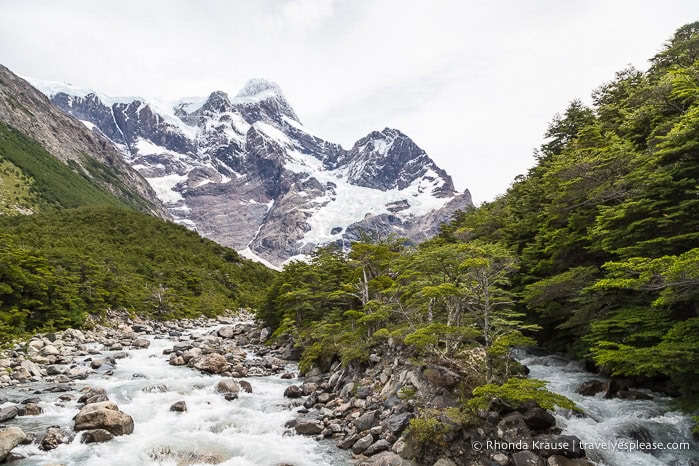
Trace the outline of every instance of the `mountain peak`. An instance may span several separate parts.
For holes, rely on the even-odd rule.
[[[240,99],[251,98],[257,100],[261,100],[271,98],[283,97],[282,91],[278,84],[269,80],[262,78],[254,78],[247,81],[243,87],[238,93],[236,97]]]
[[[249,79],[236,96],[232,103],[244,106],[243,113],[249,121],[256,121],[262,118],[262,114],[265,114],[267,118],[274,121],[281,122],[281,117],[285,116],[297,122],[300,122],[293,109],[284,96],[279,85],[271,81],[261,78]]]

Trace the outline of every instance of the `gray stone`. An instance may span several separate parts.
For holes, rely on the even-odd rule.
[[[372,427],[376,421],[377,417],[377,411],[369,411],[356,419],[354,424],[356,429],[360,432],[368,430]]]
[[[145,349],[149,347],[151,342],[147,339],[143,338],[138,338],[132,341],[131,345],[132,347],[140,349]]]
[[[529,428],[525,422],[521,413],[517,412],[514,412],[502,418],[502,419],[497,426],[497,432],[498,438],[510,443],[516,443],[520,441],[525,442],[531,442],[531,434]]]
[[[15,418],[18,414],[18,408],[15,406],[7,406],[9,407],[1,408],[0,411],[0,422],[2,422]]]
[[[352,452],[355,454],[359,454],[363,452],[373,444],[374,440],[373,436],[371,434],[367,434],[355,442],[352,446]]]
[[[289,385],[285,390],[283,394],[285,397],[290,398],[299,398],[304,395],[303,394],[302,389],[299,387],[295,385]]]
[[[386,425],[388,429],[391,433],[395,435],[399,435],[409,424],[413,416],[412,413],[405,413],[395,414],[390,416],[386,421]]]
[[[367,456],[371,456],[381,452],[389,450],[392,444],[385,439],[380,439],[367,448],[363,453]]]
[[[324,427],[323,422],[318,420],[298,419],[295,428],[296,433],[303,435],[315,435],[319,434],[323,431]]]
[[[523,414],[523,418],[526,424],[531,428],[538,431],[545,430],[556,425],[556,421],[554,416],[546,410],[541,408],[536,407],[528,410]]]
[[[235,328],[231,326],[222,326],[218,331],[218,336],[222,337],[223,338],[228,339],[232,338],[235,334]]]
[[[236,380],[232,379],[224,379],[219,381],[216,387],[216,392],[224,394],[238,394],[240,390],[240,386]]]
[[[250,383],[244,380],[240,380],[239,383],[240,387],[247,393],[253,393],[253,391],[252,387]]]
[[[175,412],[183,412],[187,411],[186,401],[179,401],[177,402],[176,402],[170,406],[170,411]]]

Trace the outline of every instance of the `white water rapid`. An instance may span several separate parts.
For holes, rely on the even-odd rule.
[[[252,385],[253,393],[240,392],[238,400],[227,401],[213,390],[220,377],[204,375],[187,367],[170,366],[162,351],[173,346],[171,339],[153,339],[150,348],[143,350],[129,350],[127,358],[118,360],[112,376],[95,374],[81,383],[87,386],[103,387],[112,401],[116,402],[120,410],[134,417],[135,429],[131,435],[119,436],[106,443],[80,444],[80,432],[71,443],[47,452],[39,450],[36,444],[16,447],[13,451],[27,457],[12,463],[18,466],[56,464],[71,466],[113,466],[214,464],[244,466],[291,464],[295,466],[346,465],[350,460],[330,442],[319,442],[312,438],[292,434],[284,425],[286,421],[295,417],[294,404],[283,396],[284,388],[299,380],[282,380],[277,376],[244,378]],[[57,425],[72,431],[72,418],[80,409],[76,401],[58,402],[59,393],[33,394],[40,385],[30,385],[22,389],[14,388],[3,391],[5,396],[15,398],[41,397],[42,415],[17,417],[9,424],[18,426],[27,432],[44,432],[48,426]],[[169,411],[170,406],[177,401],[186,401],[187,411],[180,413]],[[114,354],[106,351],[103,356]]]
[[[605,380],[604,378],[585,371],[580,364],[555,355],[539,356],[524,354],[517,358],[531,370],[529,377],[548,381],[548,389],[571,399],[586,412],[586,417],[576,417],[563,412],[556,413],[557,424],[564,429],[564,434],[576,435],[586,445],[587,458],[600,465],[615,466],[655,466],[659,465],[690,466],[699,464],[699,443],[693,440],[691,432],[692,423],[689,417],[670,409],[670,399],[656,393],[644,392],[653,396],[653,400],[604,399],[600,396],[584,396],[577,394],[576,390],[582,382],[594,379]],[[638,442],[659,444],[651,451],[631,451]]]

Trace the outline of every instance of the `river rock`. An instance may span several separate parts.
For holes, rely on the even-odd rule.
[[[604,388],[604,383],[598,380],[590,380],[582,383],[576,390],[577,393],[584,396],[593,396],[601,392]]]
[[[363,452],[373,444],[374,440],[373,436],[371,434],[367,434],[355,442],[352,446],[352,452],[355,454],[359,454]]]
[[[377,411],[369,411],[356,419],[354,425],[358,432],[368,431],[374,424],[376,420],[377,416]]]
[[[284,397],[291,398],[299,398],[303,396],[303,392],[301,388],[295,385],[289,385],[285,390],[283,394]]]
[[[0,431],[0,462],[4,461],[12,449],[14,448],[27,438],[27,437],[23,430],[17,427],[10,427]]]
[[[108,401],[108,397],[104,388],[98,387],[87,387],[83,390],[84,392],[78,400],[78,403],[83,404],[88,404]]]
[[[175,412],[183,412],[187,411],[186,401],[178,401],[170,406],[170,411]]]
[[[216,353],[212,353],[193,359],[193,366],[197,369],[207,373],[220,374],[226,371],[229,366],[228,362],[223,355]]]
[[[43,411],[43,409],[35,403],[31,402],[24,404],[24,415],[35,416],[41,414]]]
[[[454,372],[444,367],[435,365],[430,365],[423,371],[423,375],[433,384],[442,387],[447,387],[447,388],[455,386],[460,380],[460,376]]]
[[[233,394],[237,395],[241,388],[237,381],[233,379],[223,379],[218,382],[215,389],[217,393],[228,394]]]
[[[323,431],[324,427],[323,422],[318,420],[302,419],[298,419],[295,428],[296,433],[303,435],[315,435],[319,434]]]
[[[247,393],[253,393],[253,391],[252,387],[250,383],[244,380],[240,380],[239,383],[240,387]]]
[[[150,346],[150,342],[148,339],[142,338],[138,338],[134,340],[133,340],[131,344],[132,348],[142,349],[146,349]]]
[[[386,426],[391,433],[395,435],[399,435],[409,424],[414,414],[406,412],[407,413],[394,414],[389,417],[386,422]]]
[[[235,334],[235,328],[232,326],[222,326],[218,331],[218,336],[222,337],[223,338],[228,339],[232,338]]]
[[[30,374],[35,377],[40,377],[42,376],[41,371],[38,365],[31,361],[25,360],[20,363],[21,368],[26,370]]]
[[[511,455],[513,466],[545,466],[544,460],[531,451],[526,450],[524,451],[517,452]]]
[[[366,449],[363,454],[367,456],[371,456],[381,452],[389,450],[392,444],[385,439],[380,439],[375,442]]]
[[[134,427],[134,422],[132,417],[120,411],[115,403],[106,400],[106,402],[94,403],[84,406],[76,416],[75,421],[74,430],[79,431],[99,429],[103,429],[108,431],[114,435],[123,435],[132,434]]]
[[[46,451],[52,450],[63,444],[69,444],[73,440],[74,436],[71,432],[56,426],[53,426],[48,428],[45,434],[41,438],[39,442],[39,449]]]
[[[531,442],[531,435],[529,428],[525,422],[521,413],[517,412],[514,412],[502,418],[502,419],[497,426],[497,432],[498,438],[510,443],[516,443],[520,441],[525,442]]]
[[[531,428],[537,431],[542,431],[547,429],[556,425],[555,417],[548,411],[538,407],[527,410],[523,415],[523,418],[526,424]]]
[[[19,411],[17,407],[15,406],[7,406],[9,407],[1,408],[0,411],[0,422],[3,422],[14,418],[18,415]]]

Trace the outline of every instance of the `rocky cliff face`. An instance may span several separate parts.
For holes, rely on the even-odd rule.
[[[204,99],[186,99],[168,105],[135,98],[116,98],[96,93],[36,82],[58,107],[110,139],[122,152],[126,161],[149,181],[176,221],[195,229],[203,235],[248,255],[278,265],[293,257],[311,252],[316,246],[334,242],[341,244],[357,239],[362,231],[399,234],[416,240],[431,236],[454,211],[471,205],[470,193],[456,193],[451,178],[430,159],[409,137],[394,129],[373,132],[360,140],[349,150],[315,135],[305,128],[277,85],[265,80],[251,80],[234,98],[219,90]]]
[[[0,122],[12,127],[37,141],[50,153],[105,190],[135,206],[152,214],[165,218],[169,217],[152,188],[141,175],[124,161],[120,153],[109,140],[90,130],[81,122],[52,105],[49,99],[26,81],[0,64]],[[91,115],[108,129],[108,118],[112,117],[94,100],[84,99],[85,112],[92,108]]]

